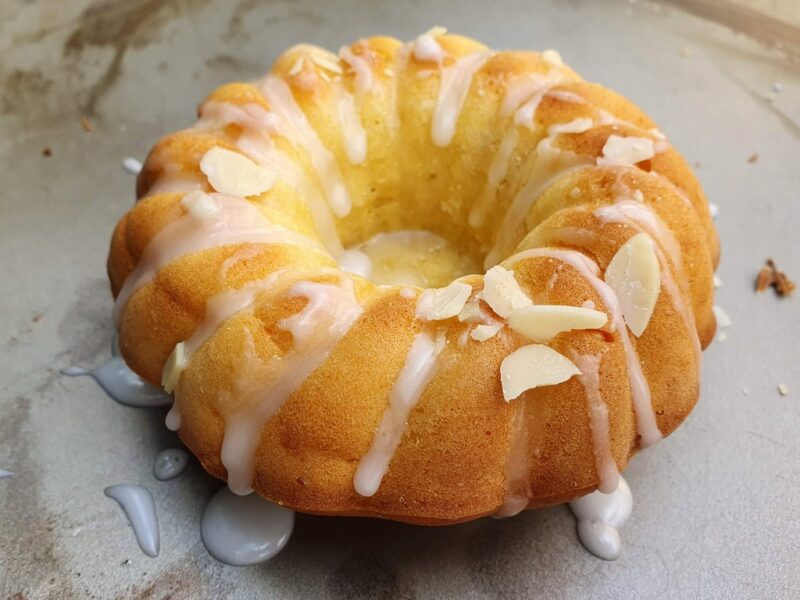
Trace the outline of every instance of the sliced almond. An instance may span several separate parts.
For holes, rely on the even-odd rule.
[[[644,332],[652,315],[660,290],[660,268],[651,237],[641,232],[629,239],[618,251],[612,259],[605,273],[605,280],[614,291],[618,297],[623,317],[631,332],[638,337]]]
[[[453,282],[444,288],[432,289],[427,289],[421,294],[417,303],[416,312],[417,318],[430,321],[447,319],[458,315],[466,303],[472,291],[472,286],[462,282]]]
[[[497,265],[488,270],[484,277],[484,283],[483,298],[496,314],[506,318],[516,309],[531,305],[532,301],[522,290],[511,271]]]
[[[552,67],[559,67],[564,65],[563,60],[559,52],[553,49],[547,49],[542,52],[542,57],[545,62]]]
[[[716,319],[717,324],[720,328],[724,328],[729,327],[732,323],[731,319],[725,310],[721,307],[717,305],[713,305],[712,309]]]
[[[565,123],[558,123],[553,125],[548,128],[548,135],[552,136],[552,135],[564,133],[582,133],[589,130],[593,127],[593,120],[590,118],[577,118],[573,120]]]
[[[474,327],[470,333],[470,337],[475,340],[481,342],[485,341],[496,335],[503,327],[503,324],[497,323],[499,324],[481,324]]]
[[[597,159],[597,165],[604,166],[632,165],[651,158],[656,155],[653,140],[649,138],[637,137],[624,137],[616,135],[610,135],[607,140],[602,150],[603,156]]]
[[[604,326],[609,318],[603,312],[587,308],[557,305],[532,305],[519,308],[512,312],[508,319],[508,323],[511,329],[532,340],[546,342],[561,332],[578,329],[596,329]]]
[[[215,218],[220,212],[220,208],[212,197],[201,191],[197,190],[193,190],[184,195],[181,201],[181,205],[186,209],[189,214],[198,219],[203,220],[207,220]]]
[[[200,169],[207,177],[213,188],[218,192],[235,196],[244,197],[258,195],[270,190],[274,184],[276,178],[275,173],[260,166],[242,154],[218,147],[214,147],[205,154],[200,163]]]
[[[162,373],[162,379],[161,384],[167,393],[173,392],[179,380],[181,373],[185,370],[188,365],[188,358],[186,355],[184,342],[181,342],[176,345],[165,364]]]
[[[501,381],[504,397],[507,402],[514,399],[527,390],[539,387],[557,384],[567,380],[573,376],[581,374],[580,370],[568,359],[548,346],[539,344],[533,344],[519,348],[504,359],[500,366]]]

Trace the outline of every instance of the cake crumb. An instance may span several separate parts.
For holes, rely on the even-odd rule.
[[[758,160],[758,153],[754,153],[748,157],[747,162],[749,164],[753,164],[757,162]]]
[[[777,388],[781,396],[787,396],[789,392],[787,385],[782,383],[777,386]]]
[[[744,395],[749,395],[749,389],[746,387],[742,387],[741,390]]]
[[[727,333],[723,331],[722,331],[718,334],[717,338],[718,342],[724,342],[727,338]]]
[[[45,157],[51,157],[53,153],[51,148],[49,146],[45,146],[42,151],[42,155]]]
[[[771,258],[766,260],[766,265],[759,272],[756,278],[755,287],[756,292],[761,292],[765,290],[769,287],[773,287],[780,297],[790,296],[796,288],[795,283],[783,272],[777,268],[774,261]]]
[[[84,131],[88,133],[93,131],[93,126],[91,122],[86,116],[82,116],[81,119],[81,125]]]

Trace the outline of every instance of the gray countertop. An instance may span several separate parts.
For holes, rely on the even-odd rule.
[[[754,275],[768,255],[800,279],[800,33],[796,2],[761,1],[772,17],[727,2],[528,2],[505,0],[459,4],[402,0],[388,2],[238,1],[30,2],[7,0],[0,5],[0,309],[0,468],[16,472],[15,478],[0,479],[0,596],[20,598],[370,597],[777,598],[800,596],[800,452],[800,366],[796,344],[800,326],[800,298],[785,300],[751,291]],[[578,544],[570,511],[560,506],[501,521],[487,519],[448,528],[418,528],[389,522],[298,516],[294,538],[274,561],[254,568],[229,568],[209,558],[200,541],[198,524],[203,506],[217,485],[195,464],[179,479],[160,483],[150,475],[153,456],[176,439],[162,427],[163,412],[131,409],[113,403],[91,380],[62,378],[57,370],[69,365],[94,366],[109,356],[111,302],[103,268],[111,229],[133,200],[133,178],[119,166],[123,156],[142,157],[159,136],[193,122],[195,104],[220,83],[260,75],[282,49],[302,40],[333,48],[364,35],[384,33],[407,39],[438,23],[499,48],[556,48],[580,74],[620,91],[648,111],[696,168],[711,200],[718,205],[723,254],[718,302],[733,318],[726,337],[705,353],[702,400],[685,425],[667,440],[635,459],[626,475],[634,494],[634,514],[622,532],[625,546],[622,558],[611,564],[592,557]],[[161,554],[153,560],[141,553],[119,508],[101,492],[106,485],[122,482],[146,484],[155,494],[161,525]],[[95,130],[83,132],[79,116],[87,114]],[[778,383],[787,384],[789,395],[778,395]]]

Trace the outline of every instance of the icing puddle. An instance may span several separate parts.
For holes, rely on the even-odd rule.
[[[294,511],[277,505],[262,498],[254,493],[244,496],[236,495],[224,486],[214,495],[205,508],[201,524],[201,534],[204,545],[213,557],[229,565],[240,566],[254,565],[269,560],[281,551],[288,542],[293,530],[295,518]]]

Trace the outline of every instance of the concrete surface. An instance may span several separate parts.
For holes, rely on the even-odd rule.
[[[412,0],[331,2],[160,0],[31,2],[6,0],[0,6],[0,372],[0,467],[17,472],[14,478],[0,480],[0,597],[25,598],[287,598],[541,597],[546,598],[797,598],[800,594],[800,454],[800,372],[796,347],[800,324],[800,298],[785,300],[751,291],[755,273],[768,255],[800,279],[800,196],[800,36],[791,2],[762,1],[787,8],[765,18],[742,2],[541,2],[502,0],[450,4]],[[334,48],[365,34],[386,33],[409,39],[436,23],[499,47],[557,48],[582,75],[617,89],[644,107],[696,167],[711,199],[719,205],[723,253],[719,301],[734,320],[726,339],[706,352],[702,402],[684,426],[668,440],[638,457],[626,474],[636,497],[634,515],[623,531],[625,554],[614,564],[595,559],[580,548],[568,510],[560,506],[500,522],[488,519],[450,528],[426,529],[375,521],[299,517],[293,540],[277,560],[255,568],[237,569],[214,562],[200,544],[198,521],[206,500],[217,486],[195,465],[180,479],[159,483],[150,475],[153,456],[175,440],[161,427],[163,413],[128,409],[111,402],[91,380],[61,378],[56,370],[72,364],[92,367],[108,357],[111,301],[103,271],[112,226],[133,200],[133,178],[119,167],[123,156],[142,157],[158,136],[191,123],[195,104],[218,83],[260,75],[282,49],[302,40]],[[150,486],[158,503],[162,540],[159,558],[143,556],[119,508],[101,493],[104,486],[122,481]],[[83,132],[79,116],[89,116],[95,130]],[[790,387],[787,397],[777,394],[779,382]]]

